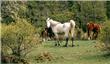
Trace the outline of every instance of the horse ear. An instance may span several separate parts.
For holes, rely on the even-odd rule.
[[[47,20],[50,20],[50,18],[47,18]]]
[[[88,21],[87,25],[91,24],[89,23]]]

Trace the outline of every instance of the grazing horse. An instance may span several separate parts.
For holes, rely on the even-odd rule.
[[[50,26],[49,28],[46,27],[43,31],[42,30],[40,35],[42,38],[44,42],[49,36],[50,39],[54,39],[54,35],[55,36]]]
[[[47,38],[48,37],[47,28],[45,28],[45,29],[41,31],[40,37],[42,37],[42,41],[43,39],[44,43]]]
[[[55,35],[53,32],[51,27],[47,28],[48,37],[51,39],[54,39]]]
[[[47,18],[46,23],[47,21],[47,26],[48,28],[51,27],[53,32],[54,32],[55,36],[57,40],[57,43],[56,41],[55,46],[60,46],[58,33],[64,33],[66,35],[64,35],[66,39],[66,42],[64,46],[67,47],[68,44],[69,34],[71,34],[72,44],[72,48],[74,46],[73,42],[74,38],[74,33],[75,25],[75,21],[74,20],[70,20],[70,22],[63,23],[63,24],[59,22],[52,20],[54,19]]]
[[[100,30],[100,25],[95,23],[87,23],[88,36],[88,38],[89,40],[94,38],[95,39],[96,39]],[[91,32],[93,32],[92,38],[91,36]]]

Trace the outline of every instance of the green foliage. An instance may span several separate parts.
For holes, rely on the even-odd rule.
[[[68,19],[73,17],[73,13],[69,11],[68,10],[67,5],[68,7],[68,3],[63,1],[62,2],[58,1],[39,1],[33,2],[35,1],[29,2],[31,1],[27,2],[27,9],[28,9],[26,13],[27,14],[27,18],[31,19],[30,20],[35,26],[40,27],[45,26],[46,23],[45,22],[48,17],[52,18],[53,19],[58,20],[62,22],[69,20]]]
[[[74,19],[75,20],[78,27],[83,29],[83,31],[86,31],[86,26],[85,26],[87,22],[91,21],[96,22],[105,21],[109,15],[109,2],[90,1],[89,2],[87,1],[82,1],[84,2],[80,1],[3,1],[1,4],[1,11],[2,23],[6,23],[8,24],[15,21],[17,17],[24,18],[30,21],[31,21],[32,24],[37,27],[43,27],[47,24],[45,22],[48,17],[61,22],[66,22],[70,20],[70,19]]]
[[[98,44],[101,49],[102,47],[102,49],[107,51],[110,52],[110,21],[106,21],[105,23],[104,21],[104,25],[102,27],[100,34],[98,38]]]
[[[26,20],[22,19],[20,19],[15,22],[17,23],[12,23],[8,25],[4,25],[3,23],[2,27],[1,31],[2,30],[1,36],[2,46],[3,47],[5,47],[6,46],[12,50],[12,54],[14,54],[16,56],[21,57],[25,57],[27,53],[28,53],[33,49],[31,48],[36,47],[37,44],[40,43],[40,38],[39,38],[37,33],[36,32],[35,26],[34,28],[30,23],[29,24]],[[5,53],[6,53],[5,50],[1,50]]]
[[[51,18],[56,20],[62,22],[62,23],[67,22],[72,18],[73,18],[74,14],[71,12],[67,12],[63,13],[60,13],[51,15]]]
[[[25,3],[24,3],[21,1],[2,1],[1,6],[1,13],[2,21],[0,22],[8,24],[12,22],[15,22],[17,17],[24,18],[26,17],[26,13],[25,15],[26,11],[26,7]]]

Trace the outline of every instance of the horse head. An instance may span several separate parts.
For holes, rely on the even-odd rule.
[[[47,28],[51,27],[50,26],[50,18],[47,18],[46,22],[47,24]]]
[[[49,18],[47,18],[47,21],[51,19]]]

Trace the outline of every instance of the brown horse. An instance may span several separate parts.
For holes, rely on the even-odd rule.
[[[91,39],[96,39],[100,30],[100,25],[95,23],[87,23],[87,25],[88,37],[89,41]],[[93,32],[93,35],[91,37],[91,32]]]

